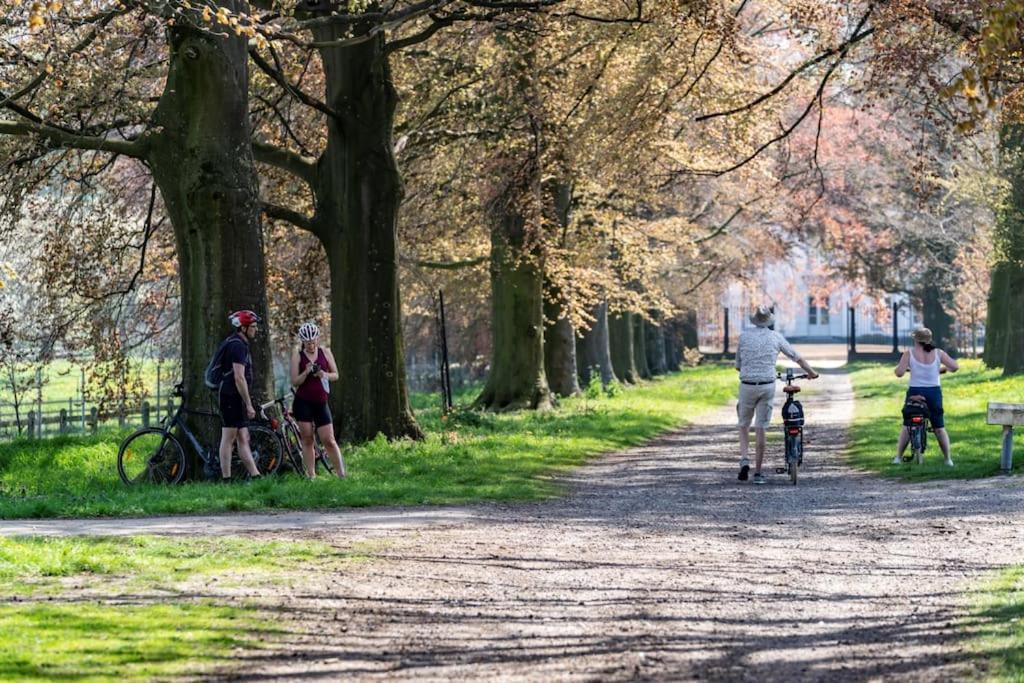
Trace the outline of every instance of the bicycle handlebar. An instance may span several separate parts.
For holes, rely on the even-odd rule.
[[[788,381],[800,379],[809,378],[808,374],[789,375],[778,372],[776,377],[781,380],[783,379]]]

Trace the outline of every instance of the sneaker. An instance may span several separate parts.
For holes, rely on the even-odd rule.
[[[767,480],[762,473],[759,472],[754,474],[753,483],[758,485],[765,484]]]
[[[903,463],[903,457],[900,455],[896,455],[891,462],[891,464],[895,465],[899,465]]]
[[[955,467],[954,463],[951,458],[947,456],[944,461],[944,464],[948,467]]]
[[[738,480],[743,481],[747,481],[749,472],[749,464],[743,464],[740,468],[738,476]]]

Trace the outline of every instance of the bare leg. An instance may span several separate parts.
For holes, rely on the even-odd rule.
[[[897,454],[893,461],[893,464],[898,464],[902,463],[902,458],[909,443],[909,431],[905,425],[901,430],[898,441],[898,447]]]
[[[250,444],[248,428],[244,427],[238,430],[237,448],[240,459],[251,477],[261,476],[259,472],[252,455]]]
[[[340,448],[334,436],[333,424],[328,424],[318,428],[317,433],[330,460],[335,473],[338,478],[343,478],[347,476]]]
[[[302,446],[303,463],[306,477],[311,479],[316,478],[314,440],[314,426],[312,422],[298,422]]]
[[[950,453],[950,442],[948,434],[945,428],[938,428],[934,430],[935,435],[945,459],[946,464],[951,466],[953,464]]]
[[[740,426],[739,429],[740,463],[741,467],[748,463],[749,441],[749,426],[744,427]]]
[[[230,478],[231,474],[231,461],[232,447],[239,431],[237,428],[222,428],[219,450],[219,458],[222,478]]]
[[[756,440],[756,444],[755,448],[756,452],[755,469],[755,473],[760,473],[761,471],[766,445],[766,428],[762,427],[755,427]]]

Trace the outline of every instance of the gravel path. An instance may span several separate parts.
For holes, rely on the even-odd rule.
[[[275,612],[286,635],[267,650],[241,655],[224,677],[235,680],[290,679],[409,679],[624,680],[628,679],[779,680],[950,680],[978,675],[957,630],[965,609],[964,593],[985,573],[1022,558],[1024,505],[1018,478],[906,486],[848,469],[840,459],[853,402],[847,374],[836,369],[808,386],[803,399],[808,417],[806,457],[798,487],[775,475],[762,487],[735,481],[734,411],[724,408],[694,426],[635,449],[601,458],[572,475],[571,494],[560,500],[525,505],[373,512],[224,517],[216,529],[235,534],[239,520],[268,534],[320,538],[342,547],[367,546],[373,559],[331,576],[314,573],[273,593],[248,594],[245,599]],[[161,520],[82,522],[0,522],[0,533],[133,533],[188,529],[178,517],[169,526]],[[779,444],[769,444],[768,467],[778,463]]]

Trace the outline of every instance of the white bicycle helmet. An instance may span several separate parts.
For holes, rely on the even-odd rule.
[[[302,342],[307,342],[312,341],[320,337],[321,333],[320,329],[314,322],[306,322],[299,327],[298,332],[298,339]]]

